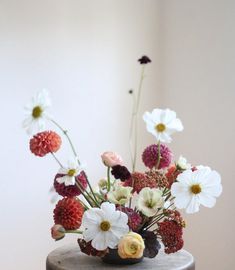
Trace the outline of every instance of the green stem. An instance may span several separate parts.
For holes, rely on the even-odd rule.
[[[89,199],[85,194],[83,191],[83,187],[81,187],[79,183],[76,181],[75,183],[77,186],[79,190],[85,199],[92,208],[93,206]]]
[[[161,156],[160,149],[160,141],[158,141],[158,159],[156,167],[157,170],[159,168]]]
[[[133,147],[132,142],[132,138],[134,126],[135,113],[136,101],[135,95],[133,91],[132,97],[133,95],[133,102],[132,109],[131,122],[130,126],[129,139],[129,146],[131,158],[132,170],[134,170],[134,158],[132,148]]]
[[[140,101],[144,76],[145,65],[142,66],[142,67],[140,80],[137,95],[136,104],[134,112],[134,117],[133,121],[135,121],[134,131],[135,135],[134,142],[134,148],[133,163],[132,170],[135,171],[136,164],[137,158],[137,150],[138,132],[138,118],[137,118],[139,110]]]
[[[50,119],[53,124],[54,124],[63,132],[67,139],[71,147],[73,153],[78,162],[79,166],[80,164],[80,160],[79,162],[78,156],[76,152],[75,148],[68,134],[68,131],[64,129],[59,125],[61,124],[58,124],[55,120],[51,119]]]
[[[110,174],[110,167],[107,167],[107,191],[109,192],[111,188]]]
[[[82,205],[85,209],[86,210],[90,209],[89,208],[85,203],[80,200],[81,199],[75,198],[81,203],[79,204],[83,204]]]
[[[74,146],[71,139],[70,138],[68,134],[68,131],[62,128],[55,120],[51,119],[50,119],[52,122],[53,123],[62,131],[68,140],[69,143],[71,147],[73,153],[78,162],[79,166],[81,164],[78,158],[78,156]],[[88,179],[89,178],[85,178],[87,179],[87,182],[93,196],[94,196],[94,200],[91,196],[88,195],[95,203],[98,207],[100,206],[95,195],[94,194],[93,190]]]
[[[62,169],[63,167],[63,166],[61,162],[59,160],[55,155],[53,152],[50,152],[53,157]]]
[[[95,202],[98,207],[100,207],[100,205],[93,190],[91,185],[90,182],[89,182],[87,177],[86,176],[87,182],[87,183],[94,198]]]
[[[76,184],[82,194],[87,201],[90,205],[92,207],[93,207],[92,203],[91,202],[91,201],[96,205],[96,206],[100,207],[100,206],[93,198],[83,187],[77,180],[76,183]],[[85,194],[86,192],[86,196]],[[89,200],[92,199],[90,200],[92,201]]]
[[[64,232],[69,233],[81,234],[84,232],[77,230],[67,230]]]

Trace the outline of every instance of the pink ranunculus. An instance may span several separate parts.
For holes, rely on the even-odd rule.
[[[113,152],[107,152],[109,151],[105,152],[101,155],[102,160],[105,165],[106,166],[108,167],[112,167],[118,165],[123,165],[123,161],[121,157],[117,154]]]

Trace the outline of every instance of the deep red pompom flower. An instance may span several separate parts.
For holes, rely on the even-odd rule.
[[[159,222],[158,225],[158,234],[161,236],[163,244],[164,244],[165,248],[165,253],[170,254],[168,253],[173,253],[179,250],[183,247],[184,242],[182,238],[183,232],[182,226],[181,226],[176,222],[172,220],[164,220],[163,222]]]
[[[61,139],[59,135],[53,131],[46,131],[38,133],[37,134],[33,136],[34,137],[30,139],[30,148],[31,152],[37,156],[38,156],[42,157],[51,152],[55,152],[58,151],[61,145]]]
[[[81,193],[80,189],[78,188],[76,184],[67,186],[66,187],[64,183],[58,183],[56,179],[65,175],[63,174],[56,174],[54,181],[54,187],[57,193],[62,196],[65,197],[74,197],[80,195]],[[83,171],[78,175],[76,177],[76,181],[80,183],[83,188],[86,189],[87,185],[87,179],[86,175]]]
[[[151,169],[156,166],[157,166],[159,153],[158,149],[158,145],[154,144],[149,146],[144,150],[144,151],[142,155],[142,159],[146,167],[150,168]],[[158,169],[162,169],[167,167],[170,165],[172,158],[172,153],[171,151],[166,145],[162,144],[160,146],[160,160],[159,164]]]
[[[81,224],[84,211],[84,209],[80,202],[74,198],[64,198],[58,202],[54,210],[54,220],[55,224],[59,224],[63,226],[66,230],[74,230],[79,228]]]
[[[129,186],[133,187],[133,191],[139,193],[142,189],[146,187],[155,188],[157,187],[157,184],[155,180],[146,176],[146,174],[138,172],[135,172],[131,174],[131,178],[127,180],[124,182],[124,186]]]

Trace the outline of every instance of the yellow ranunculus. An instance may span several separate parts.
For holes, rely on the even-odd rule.
[[[118,253],[120,257],[124,259],[129,258],[140,258],[143,256],[143,252],[145,247],[144,242],[142,238],[139,234],[133,232],[129,232],[127,235],[123,236],[119,242],[118,247]]]

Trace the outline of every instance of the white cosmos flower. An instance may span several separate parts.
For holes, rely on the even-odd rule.
[[[29,104],[25,106],[25,110],[26,116],[25,120],[23,122],[23,127],[29,135],[43,130],[44,128],[45,130],[45,121],[51,116],[48,114],[48,110],[51,105],[51,101],[50,100],[48,91],[46,89],[42,89],[44,90],[40,91],[34,96]]]
[[[98,250],[104,250],[109,247],[110,248],[115,248],[119,242],[120,238],[129,232],[129,226],[127,225],[128,221],[128,216],[124,213],[120,211],[116,210],[115,205],[108,202],[101,203],[101,208],[92,208],[86,211],[85,212],[82,219],[82,225],[85,229],[84,233],[83,231],[84,240],[88,242],[92,241],[91,243],[92,247]]]
[[[187,163],[187,159],[185,158],[181,155],[180,156],[176,164],[176,165],[182,169],[183,170],[189,169],[191,168],[191,164]]]
[[[160,189],[154,188],[144,187],[140,192],[137,199],[137,209],[142,212],[145,216],[150,217],[154,216],[156,213],[158,209],[162,207],[164,203],[164,199],[162,196],[162,192]]]
[[[153,113],[146,112],[144,113],[143,118],[146,123],[147,129],[147,130],[155,136],[157,140],[163,143],[170,143],[172,140],[171,135],[176,132],[178,131],[182,131],[183,130],[183,126],[180,119],[176,118],[176,113],[173,111],[169,109],[161,110],[163,109],[155,109],[151,112]]]
[[[215,171],[213,171],[208,167],[202,167],[195,171],[190,170],[186,170],[177,177],[177,182],[173,183],[171,190],[172,194],[175,198],[174,202],[176,207],[180,209],[186,209],[186,213],[194,213],[199,211],[200,204],[210,208],[214,206],[216,202],[215,197],[219,197],[222,191],[221,178],[219,174]]]
[[[84,166],[78,164],[77,158],[73,158],[68,161],[68,167],[64,168],[65,167],[60,168],[58,172],[60,174],[64,174],[64,176],[60,177],[57,178],[56,181],[61,184],[64,183],[65,186],[74,185],[76,181],[76,176],[78,176],[84,168]]]
[[[132,195],[131,193],[133,188],[131,187],[125,187],[121,185],[115,185],[114,190],[109,192],[107,195],[107,197],[110,202],[115,204],[124,205],[128,202]]]

